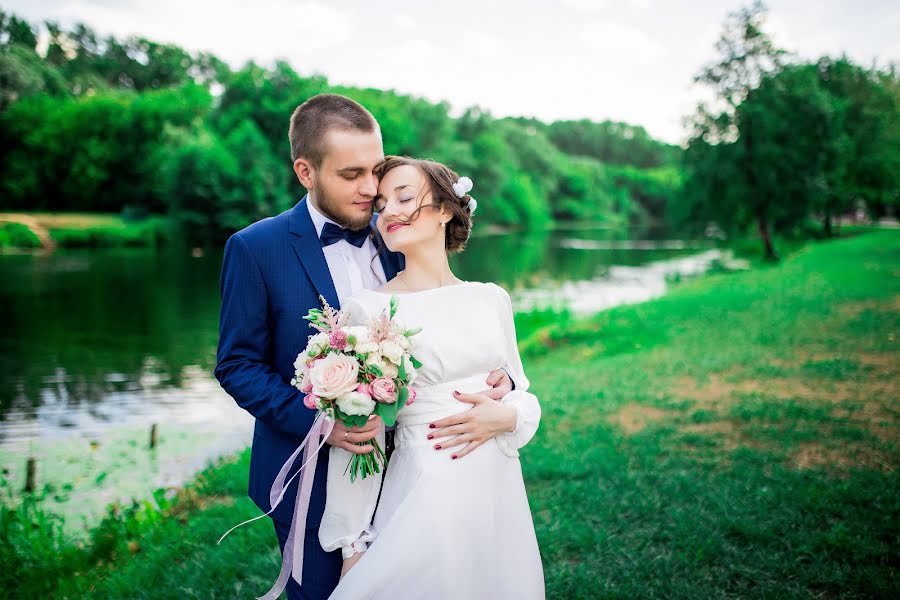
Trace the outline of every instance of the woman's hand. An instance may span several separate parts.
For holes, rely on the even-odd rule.
[[[451,459],[461,458],[489,440],[503,433],[515,431],[519,411],[513,406],[504,405],[482,393],[472,394],[462,394],[454,391],[454,399],[475,405],[471,409],[434,422],[429,425],[432,430],[428,435],[428,439],[436,441],[435,450],[447,450],[465,444],[463,448],[453,453]]]

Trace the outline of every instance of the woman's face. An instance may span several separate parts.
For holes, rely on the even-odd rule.
[[[425,176],[418,168],[410,165],[402,165],[392,169],[380,180],[375,201],[375,209],[378,213],[377,228],[389,250],[406,254],[413,247],[425,244],[437,244],[444,245],[444,233],[440,223],[451,220],[449,214],[442,210],[435,209],[432,202],[432,193]],[[413,215],[419,206],[423,207],[413,219]]]

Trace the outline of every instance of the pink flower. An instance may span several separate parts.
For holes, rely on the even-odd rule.
[[[408,387],[408,398],[406,402],[405,403],[407,406],[411,404],[412,404],[415,399],[417,394],[415,389],[411,387]]]
[[[370,387],[368,384],[362,383],[357,386],[356,391],[357,392],[372,396],[371,395]]]
[[[318,409],[318,402],[319,398],[313,394],[307,394],[304,398],[303,402],[306,407],[310,409]]]
[[[304,373],[301,383],[300,389],[304,394],[308,394],[312,392],[313,386],[308,371]]]
[[[339,329],[331,332],[329,341],[331,346],[339,350],[345,350],[347,343],[347,336],[345,331]]]
[[[396,395],[397,391],[393,380],[382,377],[381,378],[377,378],[369,385],[370,391],[370,395],[377,401],[388,403],[392,403],[396,401]]]
[[[356,390],[359,367],[356,359],[350,356],[342,354],[328,354],[327,356],[317,361],[310,370],[309,374],[314,394],[323,398],[334,399]]]

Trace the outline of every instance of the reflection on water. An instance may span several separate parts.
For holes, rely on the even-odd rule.
[[[731,251],[714,249],[688,256],[654,261],[640,266],[611,265],[598,268],[594,277],[590,279],[566,281],[560,284],[551,284],[519,291],[514,294],[513,301],[518,310],[565,307],[577,316],[589,315],[617,305],[643,302],[664,294],[670,281],[697,275],[709,271],[714,264],[729,270],[747,268],[747,261],[735,260]]]
[[[22,254],[0,255],[0,304],[4,309],[4,327],[0,332],[0,465],[7,480],[20,490],[26,456],[38,456],[39,484],[49,481],[72,487],[65,496],[74,499],[86,480],[92,483],[87,496],[108,501],[119,494],[146,497],[154,487],[179,484],[211,457],[249,444],[253,420],[222,391],[213,377],[219,305],[218,285],[221,251],[192,257],[190,250],[123,249],[96,251],[59,251],[48,256]],[[455,273],[466,280],[495,281],[514,292],[518,308],[563,301],[580,313],[623,302],[640,300],[662,292],[666,276],[709,268],[712,244],[649,240],[647,234],[631,236],[603,229],[473,237],[466,252],[452,258]],[[160,425],[160,447],[151,464],[145,448],[151,422]],[[98,468],[106,474],[97,484]],[[135,451],[113,450],[119,445]]]

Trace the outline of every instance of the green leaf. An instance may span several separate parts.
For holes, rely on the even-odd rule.
[[[402,405],[398,395],[398,400],[392,403],[377,402],[375,412],[381,417],[385,424],[385,425],[389,427],[394,425],[396,421],[398,413]]]
[[[375,365],[368,365],[366,369],[377,377],[383,377],[383,372],[379,366]]]
[[[398,369],[398,375],[399,379],[405,382],[406,380],[406,372],[405,365],[406,361],[401,357],[400,363]]]
[[[418,369],[422,367],[422,363],[413,356],[411,354],[410,357],[412,364],[415,369]]]
[[[422,328],[423,327],[419,326],[405,331],[403,335],[406,337],[410,337],[417,334],[422,331]]]

